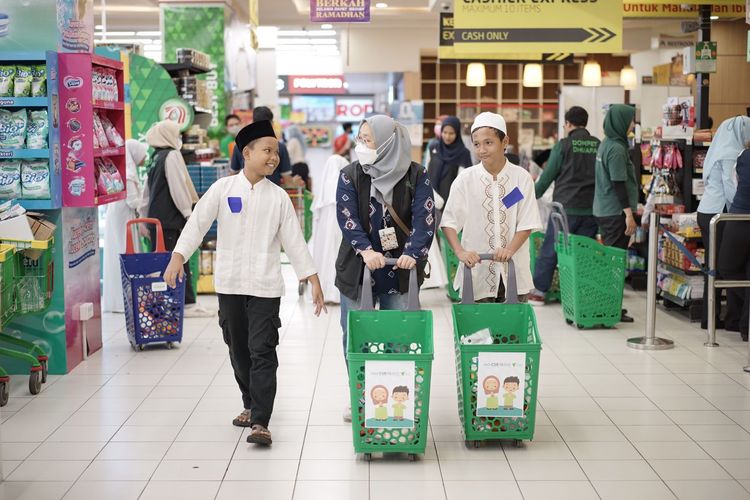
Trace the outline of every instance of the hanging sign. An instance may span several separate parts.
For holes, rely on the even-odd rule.
[[[192,126],[194,119],[194,111],[192,105],[180,97],[174,97],[164,102],[159,109],[158,115],[160,120],[170,120],[176,122],[180,127],[180,132],[184,133]]]
[[[714,5],[739,5],[743,4],[746,0],[682,0],[678,3],[684,4],[703,5],[707,4]],[[674,0],[649,0],[648,3],[653,4],[671,4],[675,3]],[[644,0],[623,0],[623,4],[633,4],[642,3]]]
[[[319,75],[315,76],[293,75],[288,77],[288,92],[291,94],[347,94],[347,84],[343,75]]]
[[[310,0],[310,16],[311,22],[320,23],[347,23],[358,22],[362,23],[370,21],[370,0]]]
[[[715,73],[717,70],[717,42],[705,41],[703,42],[697,42],[695,51],[696,65],[695,69],[697,73]]]
[[[454,44],[457,54],[472,53],[487,54],[516,53],[530,53],[548,51],[551,46],[561,52],[604,53],[614,53],[622,51],[622,10],[612,8],[611,2],[572,3],[564,0],[551,0],[541,3],[496,2],[479,4],[465,0],[455,0],[454,7],[455,24],[454,29],[455,37]]]
[[[750,31],[748,31],[747,44],[747,62],[750,62]]]
[[[623,3],[623,17],[628,18],[672,18],[693,19],[699,17],[699,5],[688,5],[677,3]],[[745,5],[741,4],[735,4],[731,5],[712,5],[712,16],[717,16],[721,18],[731,18],[744,17],[746,13]]]

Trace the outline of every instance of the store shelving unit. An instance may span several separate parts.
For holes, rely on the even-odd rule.
[[[93,114],[97,113],[108,118],[122,138],[126,138],[125,127],[125,94],[123,65],[120,61],[96,55],[79,53],[80,54],[60,54],[60,73],[63,84],[60,89],[62,121],[64,125],[61,129],[61,145],[63,161],[63,201],[65,206],[76,207],[90,207],[102,205],[125,199],[127,191],[109,194],[99,193],[97,185],[98,174],[95,159],[105,157],[112,161],[117,169],[124,184],[126,179],[125,152],[124,146],[95,149],[93,143],[94,125]],[[96,67],[114,70],[118,89],[118,101],[93,100],[93,91],[91,78],[92,72]],[[75,150],[71,145],[77,140],[83,144],[80,150]],[[70,127],[72,121],[76,126]]]
[[[57,80],[58,57],[55,52],[24,52],[2,51],[0,55],[0,64],[7,65],[45,65],[47,76],[47,95],[43,97],[0,97],[0,108],[16,111],[20,109],[46,109],[48,114],[48,148],[42,149],[0,149],[0,159],[48,159],[50,168],[50,199],[31,200],[21,199],[17,201],[28,210],[50,210],[60,208],[62,204],[60,145],[59,97]]]

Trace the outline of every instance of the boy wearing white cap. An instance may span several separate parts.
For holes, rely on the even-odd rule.
[[[485,112],[477,116],[471,128],[474,150],[481,163],[463,171],[454,182],[443,215],[441,226],[452,248],[460,261],[470,268],[474,268],[474,295],[476,300],[487,302],[504,302],[507,277],[507,266],[502,264],[512,259],[515,265],[519,300],[525,301],[528,293],[533,289],[528,238],[533,230],[542,228],[536,200],[533,180],[526,170],[509,162],[504,153],[508,143],[506,122],[501,115]],[[495,256],[492,262],[480,262],[480,253],[490,253]],[[459,269],[454,286],[459,287],[462,283],[462,273]],[[458,232],[463,232],[462,239],[458,238]]]

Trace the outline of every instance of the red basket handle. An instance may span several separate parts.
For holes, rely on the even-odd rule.
[[[128,221],[126,225],[126,235],[127,239],[126,246],[126,254],[135,254],[131,226],[135,224],[143,223],[148,224],[154,224],[156,227],[156,234],[157,238],[156,247],[156,252],[166,252],[166,250],[161,222],[157,219],[151,218],[139,218]]]

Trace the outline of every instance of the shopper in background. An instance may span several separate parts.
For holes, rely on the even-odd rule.
[[[180,151],[182,145],[178,123],[170,120],[164,120],[153,125],[146,135],[146,140],[154,151],[144,192],[144,203],[147,207],[148,217],[157,219],[161,222],[166,250],[173,251],[183,229],[192,212],[192,208],[199,199]],[[210,316],[215,314],[196,303],[196,294],[191,281],[191,275],[188,263],[185,261],[184,267],[187,278],[185,288],[185,317],[195,317]],[[156,243],[156,229],[151,227],[151,241]]]
[[[366,119],[361,124],[355,152],[359,160],[344,168],[339,178],[336,196],[338,221],[343,237],[336,263],[336,285],[341,295],[341,323],[345,354],[347,339],[347,313],[351,309],[359,306],[364,265],[373,272],[373,297],[382,310],[404,309],[409,282],[409,270],[416,267],[420,287],[424,279],[424,269],[435,229],[433,192],[424,167],[411,161],[411,142],[406,127],[387,116],[377,115]],[[398,258],[397,266],[386,266],[385,258]],[[351,420],[351,408],[344,415],[345,420]]]
[[[726,223],[727,228],[724,232],[721,246],[719,250],[718,269],[722,277],[731,280],[745,281],[750,280],[750,222],[744,221],[731,221]],[[736,176],[737,182],[735,194],[728,209],[730,214],[750,214],[750,142],[748,142],[745,149],[736,160]],[[743,293],[738,290],[744,297],[739,324],[739,330],[743,341],[748,341],[748,332],[750,317],[750,288],[745,288]]]
[[[212,185],[199,202],[175,248],[164,276],[165,283],[174,288],[178,279],[183,279],[184,264],[201,244],[205,235],[215,221],[219,224],[216,251],[215,285],[220,307],[219,321],[225,342],[229,349],[231,366],[242,395],[243,410],[232,422],[235,426],[251,428],[246,442],[264,445],[272,445],[272,436],[268,428],[272,415],[277,387],[278,356],[276,351],[281,323],[279,316],[280,302],[285,290],[280,258],[282,246],[299,278],[308,278],[312,283],[316,317],[325,310],[324,297],[291,200],[283,190],[265,179],[279,165],[278,143],[271,121],[260,121],[243,128],[237,136],[236,149],[241,151],[246,161],[242,174],[221,178]]]
[[[231,158],[231,155],[235,138],[241,128],[241,121],[238,115],[232,114],[228,114],[225,118],[224,124],[226,133],[222,138],[220,144],[220,151],[223,158]]]
[[[334,151],[342,151],[349,150],[353,148],[353,142],[351,136],[353,127],[352,123],[347,122],[342,124],[343,133],[335,138],[333,144]]]
[[[423,159],[423,164],[425,167],[429,166],[431,159],[431,153],[437,146],[441,139],[442,131],[442,123],[449,115],[439,115],[434,126],[434,137],[429,141],[427,146],[424,152]]]
[[[587,131],[588,115],[586,110],[575,105],[566,112],[564,129],[568,135],[554,146],[545,162],[538,157],[538,161],[546,165],[535,185],[536,199],[542,198],[550,185],[554,182],[553,200],[562,204],[568,216],[569,229],[572,234],[595,238],[598,230],[597,222],[592,213],[592,208],[595,190],[595,163],[600,141]],[[536,261],[534,276],[535,289],[529,294],[529,303],[539,306],[544,305],[546,292],[550,289],[557,262],[555,250],[555,230],[553,224],[548,224],[544,240]]]
[[[292,125],[287,128],[286,135],[287,139],[286,144],[289,153],[289,157],[292,167],[292,184],[306,189],[312,192],[312,185],[309,173],[309,167],[307,163],[306,156],[307,149],[306,138],[298,125]]]
[[[148,150],[148,145],[129,138],[126,142],[126,170],[127,198],[107,205],[106,212],[106,223],[104,239],[103,288],[102,311],[107,312],[124,312],[121,270],[120,265],[120,254],[125,253],[126,247],[126,225],[128,221],[137,218],[137,210],[141,207],[142,186],[138,173],[138,167],[143,164],[147,156]]]
[[[472,166],[471,154],[465,146],[461,137],[461,124],[458,118],[454,116],[448,116],[441,123],[441,138],[430,152],[430,162],[428,168],[428,173],[435,195],[435,202],[438,210],[442,210],[449,196],[451,187],[461,169]]]
[[[637,227],[634,216],[637,206],[639,185],[635,175],[635,170],[628,153],[628,136],[634,127],[635,110],[631,105],[615,104],[610,107],[605,117],[604,126],[605,138],[599,147],[596,158],[595,175],[595,192],[593,206],[593,213],[596,218],[605,245],[627,250],[630,240]],[[626,322],[635,321],[623,310],[621,321]]]
[[[291,180],[292,172],[292,167],[287,149],[283,142],[279,142],[279,149],[280,163],[274,172],[267,178],[277,185],[287,184]],[[260,106],[253,109],[253,122],[260,121],[268,121],[273,122],[274,116],[272,111],[268,107]],[[231,170],[235,172],[241,172],[244,168],[244,158],[241,151],[235,148],[232,154],[230,166]]]
[[[500,114],[485,112],[477,116],[471,128],[471,133],[475,150],[480,160],[479,164],[462,172],[453,184],[443,215],[441,226],[445,236],[459,260],[467,267],[474,268],[474,295],[476,300],[484,302],[505,302],[508,276],[506,262],[514,260],[519,300],[526,301],[526,296],[533,287],[530,265],[529,237],[532,231],[541,227],[532,178],[526,170],[509,162],[504,154],[508,141],[506,122]],[[494,255],[493,261],[480,263],[480,253],[490,253]],[[462,268],[456,275],[455,288],[461,288],[463,272]],[[463,232],[462,239],[458,240],[458,233]]]
[[[710,220],[717,214],[722,213],[731,208],[737,187],[734,169],[738,157],[750,139],[750,118],[743,116],[736,116],[721,123],[714,136],[704,161],[703,173],[704,193],[697,210],[698,224],[700,228],[705,251],[705,264],[710,262],[709,242],[710,238]],[[740,320],[743,298],[743,291],[729,288],[727,292],[727,302],[725,320],[721,323],[721,290],[716,290],[716,323],[718,328],[725,328],[729,331],[740,331]],[[707,300],[704,300],[701,327],[707,329],[708,311]],[[717,227],[717,244],[720,250],[723,239],[724,225],[720,224]],[[704,297],[708,297],[708,279],[704,276]]]
[[[334,153],[327,161],[324,167],[319,194],[314,197],[311,208],[313,215],[313,226],[315,230],[312,235],[311,247],[315,266],[318,271],[322,289],[327,301],[333,303],[340,303],[340,294],[335,285],[336,270],[335,265],[338,252],[341,242],[342,234],[337,221],[336,208],[336,192],[341,170],[350,164],[350,155],[351,143],[344,141],[343,145],[344,149],[335,149]]]

